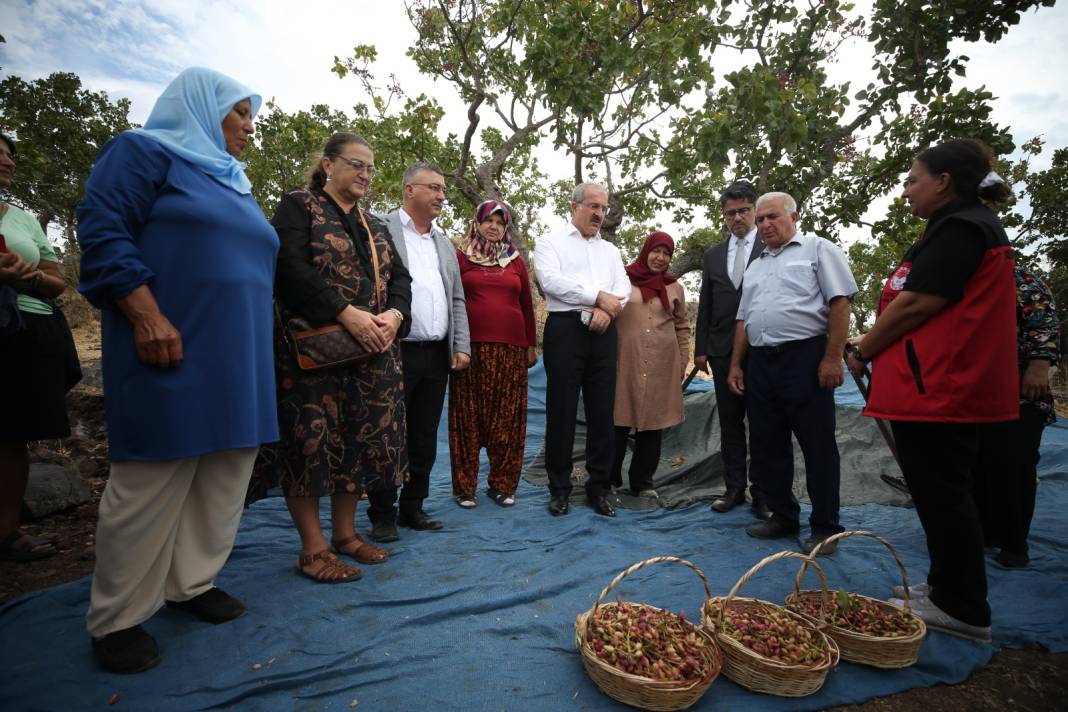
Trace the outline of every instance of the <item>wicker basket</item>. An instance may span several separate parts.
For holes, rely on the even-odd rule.
[[[828,595],[822,570],[816,562],[798,552],[784,551],[765,558],[752,567],[734,586],[726,597],[709,598],[703,612],[703,624],[712,631],[723,652],[724,663],[723,674],[739,685],[756,692],[786,697],[801,697],[817,692],[822,686],[828,672],[836,666],[839,660],[839,651],[836,643],[822,632],[825,625],[813,622],[788,610],[777,604],[753,598],[740,598],[735,595],[764,566],[784,558],[797,558],[812,564],[824,585],[824,596]],[[813,631],[814,635],[825,643],[828,653],[827,658],[817,665],[788,665],[757,653],[723,632],[723,618],[727,606],[751,610],[777,610],[785,613]]]
[[[687,566],[697,574],[704,584],[706,601],[711,594],[709,584],[703,572],[690,562],[677,557],[661,556],[636,563],[620,573],[604,588],[591,609],[576,616],[575,641],[587,672],[598,687],[607,695],[623,703],[646,710],[683,710],[694,704],[710,687],[722,668],[722,656],[712,636],[700,626],[687,622],[695,632],[706,639],[705,657],[710,664],[710,674],[698,681],[685,684],[675,681],[662,681],[627,673],[610,665],[596,656],[588,642],[590,624],[607,595],[628,575],[655,563],[674,562]],[[621,605],[662,611],[646,604],[623,603],[608,603],[604,606]]]
[[[923,640],[926,634],[926,624],[909,609],[908,579],[904,565],[896,551],[888,541],[868,531],[847,531],[828,537],[824,543],[855,536],[863,536],[872,538],[884,545],[892,555],[897,563],[905,590],[905,609],[919,625],[918,630],[906,636],[894,637],[875,637],[833,625],[833,615],[827,610],[828,625],[827,632],[839,646],[842,659],[878,668],[895,669],[907,667],[915,663]],[[801,565],[795,580],[795,591],[786,597],[786,604],[818,597],[821,592],[814,590],[801,590],[800,585],[807,568],[807,561]],[[886,602],[866,596],[851,593],[850,595],[898,611],[896,607]],[[818,546],[812,553],[814,557],[820,551]],[[810,616],[800,612],[797,614],[813,620]]]

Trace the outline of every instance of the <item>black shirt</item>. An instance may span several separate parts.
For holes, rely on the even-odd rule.
[[[979,228],[970,222],[945,216],[960,210],[961,205],[954,203],[943,207],[930,216],[923,238],[912,246],[904,257],[903,262],[912,262],[912,266],[902,290],[937,295],[955,302],[963,297],[965,285],[979,267],[989,247],[987,238]]]

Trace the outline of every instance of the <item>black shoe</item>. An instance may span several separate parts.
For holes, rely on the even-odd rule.
[[[157,643],[139,624],[92,640],[92,646],[96,660],[101,667],[110,672],[128,674],[141,672],[157,665],[161,660]]]
[[[166,601],[167,606],[186,612],[203,621],[215,624],[223,623],[237,618],[243,615],[246,611],[244,604],[239,600],[216,587],[214,587],[205,592],[185,601]]]
[[[399,514],[397,523],[401,526],[420,531],[435,530],[439,530],[443,528],[443,523],[439,520],[432,518],[423,510],[418,510],[417,512],[410,514],[403,512]]]
[[[723,513],[728,512],[739,505],[744,504],[745,500],[745,493],[743,489],[729,487],[725,493],[713,499],[711,506],[712,510]]]
[[[754,497],[752,502],[751,509],[753,516],[760,520],[764,520],[765,521],[771,518],[772,513],[763,498]]]
[[[567,496],[551,496],[549,506],[550,513],[554,516],[560,516],[568,514],[569,510],[569,501]]]
[[[811,555],[813,551],[819,545],[832,535],[823,535],[811,534],[802,544],[802,551],[807,555]],[[821,545],[817,556],[829,556],[836,552],[838,544],[836,541]]]
[[[883,482],[899,492],[911,497],[911,493],[907,484],[904,478],[886,474],[881,474],[880,478]]]
[[[396,525],[391,521],[385,520],[373,521],[370,535],[373,540],[380,543],[387,543],[399,540],[399,537]]]
[[[1008,569],[1021,569],[1026,568],[1029,564],[1029,558],[1028,554],[1020,554],[1001,549],[999,553],[994,558],[994,563],[1000,567]]]
[[[590,506],[596,513],[608,517],[615,517],[617,514],[605,495],[597,495],[597,496],[588,497]]]
[[[746,529],[747,534],[756,538],[769,539],[795,537],[799,534],[800,529],[798,523],[793,523],[781,517],[773,516],[770,519],[751,525]]]

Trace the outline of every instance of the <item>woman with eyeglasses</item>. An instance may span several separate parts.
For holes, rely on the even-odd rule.
[[[527,369],[536,364],[536,326],[527,266],[511,238],[511,209],[503,202],[488,199],[477,207],[470,230],[460,244],[457,255],[466,302],[472,350],[470,368],[454,373],[450,381],[448,414],[453,494],[461,508],[475,508],[480,449],[486,448],[489,461],[487,496],[500,507],[513,507],[523,462],[527,403]]]
[[[263,451],[259,468],[265,481],[279,480],[302,543],[296,571],[319,583],[353,582],[362,576],[360,569],[340,560],[338,554],[365,564],[379,564],[389,559],[389,551],[368,543],[355,529],[355,512],[362,493],[401,485],[408,473],[400,349],[398,339],[408,332],[411,297],[411,277],[397,253],[385,224],[359,207],[374,175],[373,152],[367,141],[351,133],[334,133],[326,143],[304,189],[283,196],[271,221],[281,241],[275,287],[276,302],[283,325],[294,314],[319,327],[339,323],[374,356],[353,363],[314,371],[302,371],[276,323],[275,353],[281,442]],[[331,541],[329,545],[320,525],[319,502],[323,495],[331,498]]]

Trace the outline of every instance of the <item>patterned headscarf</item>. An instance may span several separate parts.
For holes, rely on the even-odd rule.
[[[666,233],[657,231],[650,234],[646,239],[636,261],[625,268],[632,284],[640,288],[642,296],[642,301],[647,302],[658,296],[663,307],[666,312],[671,312],[671,306],[667,294],[666,286],[677,281],[676,277],[666,271],[658,273],[650,269],[648,265],[648,259],[651,252],[658,247],[666,247],[671,255],[674,250],[674,240]]]
[[[486,200],[477,207],[474,221],[468,234],[461,242],[459,249],[472,263],[487,266],[497,265],[503,268],[520,254],[512,241],[510,209],[505,203],[493,200]],[[504,233],[497,243],[490,242],[480,232],[479,225],[496,212],[504,222]]]
[[[210,69],[199,67],[192,67],[183,71],[170,83],[157,100],[143,128],[134,131],[151,136],[169,149],[224,185],[242,194],[251,193],[251,184],[244,172],[245,164],[227,152],[221,123],[237,102],[249,99],[253,117],[261,106],[261,97],[232,78]]]

